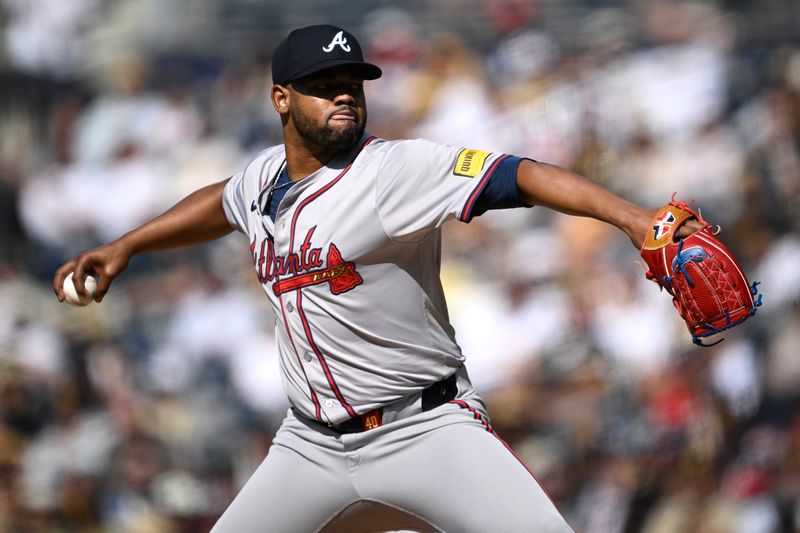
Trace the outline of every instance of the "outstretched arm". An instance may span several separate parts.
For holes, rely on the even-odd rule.
[[[165,212],[127,233],[111,243],[85,251],[59,268],[54,275],[53,288],[59,300],[64,302],[63,281],[70,272],[74,272],[73,280],[79,293],[89,296],[83,284],[84,274],[91,274],[99,278],[95,298],[98,303],[102,300],[111,283],[127,266],[132,256],[141,253],[170,249],[205,242],[224,236],[233,230],[226,218],[222,205],[222,195],[226,180],[195,191]]]
[[[529,205],[541,205],[568,214],[595,218],[613,225],[625,232],[637,248],[641,247],[655,210],[646,209],[622,198],[581,176],[556,166],[524,159],[520,164],[517,173],[517,184],[521,200]]]

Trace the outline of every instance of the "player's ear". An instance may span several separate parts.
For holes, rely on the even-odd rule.
[[[288,88],[274,83],[271,90],[271,98],[273,106],[279,114],[283,114],[288,113],[289,107],[289,102],[290,94]]]

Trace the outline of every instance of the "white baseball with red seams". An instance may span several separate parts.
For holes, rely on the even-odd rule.
[[[63,285],[63,289],[65,297],[65,302],[80,307],[88,305],[92,302],[96,292],[97,283],[95,278],[87,274],[84,280],[84,285],[90,294],[89,299],[78,292],[74,284],[73,277],[73,271],[65,278]]]

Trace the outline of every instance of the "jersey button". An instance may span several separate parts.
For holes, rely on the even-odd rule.
[[[291,313],[294,311],[294,307],[292,303],[290,301],[288,304],[287,302],[286,308],[289,313]]]
[[[305,353],[304,357],[305,361],[310,362],[311,362],[313,358],[312,357],[309,353]]]
[[[335,404],[333,400],[331,398],[327,398],[326,400],[325,398],[324,405],[328,408],[333,408]]]

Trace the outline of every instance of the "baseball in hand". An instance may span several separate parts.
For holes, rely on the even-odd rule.
[[[63,289],[65,297],[65,301],[70,304],[76,306],[85,306],[92,302],[96,292],[97,283],[95,278],[90,275],[86,275],[84,282],[85,287],[89,292],[92,298],[88,298],[78,293],[73,282],[73,273],[70,273],[65,279],[63,285]]]

